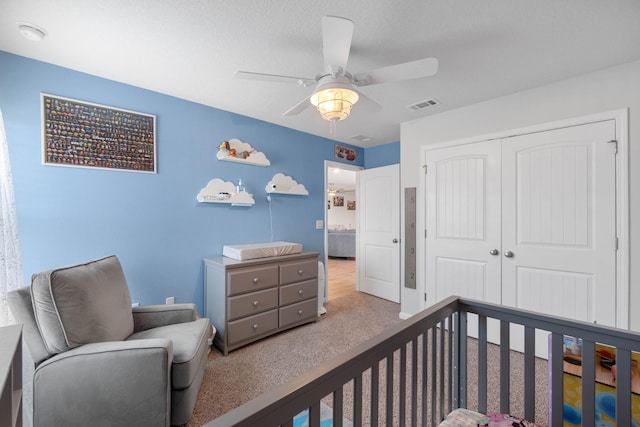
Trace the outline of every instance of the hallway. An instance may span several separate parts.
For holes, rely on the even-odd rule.
[[[356,263],[355,259],[334,258],[328,258],[328,300],[336,299],[344,296],[356,291]]]

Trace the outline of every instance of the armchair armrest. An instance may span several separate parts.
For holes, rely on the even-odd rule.
[[[86,344],[55,356],[41,363],[36,369],[34,376],[34,425],[57,425],[74,426],[93,425],[99,420],[110,425],[170,425],[171,389],[170,374],[173,350],[171,341],[164,339],[143,340]]]
[[[134,332],[138,332],[144,330],[179,323],[189,322],[199,318],[195,304],[172,304],[168,305],[154,305],[134,307],[132,308],[134,323]]]

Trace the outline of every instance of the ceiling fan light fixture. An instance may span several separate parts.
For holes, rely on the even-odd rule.
[[[323,119],[334,122],[346,119],[349,115],[353,105],[358,102],[359,97],[358,93],[351,89],[349,85],[339,82],[334,82],[319,86],[317,90],[312,95],[310,99],[311,104],[319,111]]]

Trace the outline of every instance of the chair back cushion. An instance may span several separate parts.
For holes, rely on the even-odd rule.
[[[122,268],[117,257],[111,256],[83,264],[37,273],[32,276],[31,290],[34,314],[38,328],[49,354],[56,354],[88,343],[125,340],[133,331],[133,319],[130,295]]]

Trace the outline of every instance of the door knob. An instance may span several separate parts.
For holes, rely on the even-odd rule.
[[[504,256],[508,258],[512,258],[514,255],[515,254],[511,251],[505,251],[504,254]]]
[[[398,243],[398,239],[396,238],[391,241],[394,243]]]
[[[498,255],[499,253],[498,249],[492,249],[491,251],[490,249],[490,254],[494,256]]]

